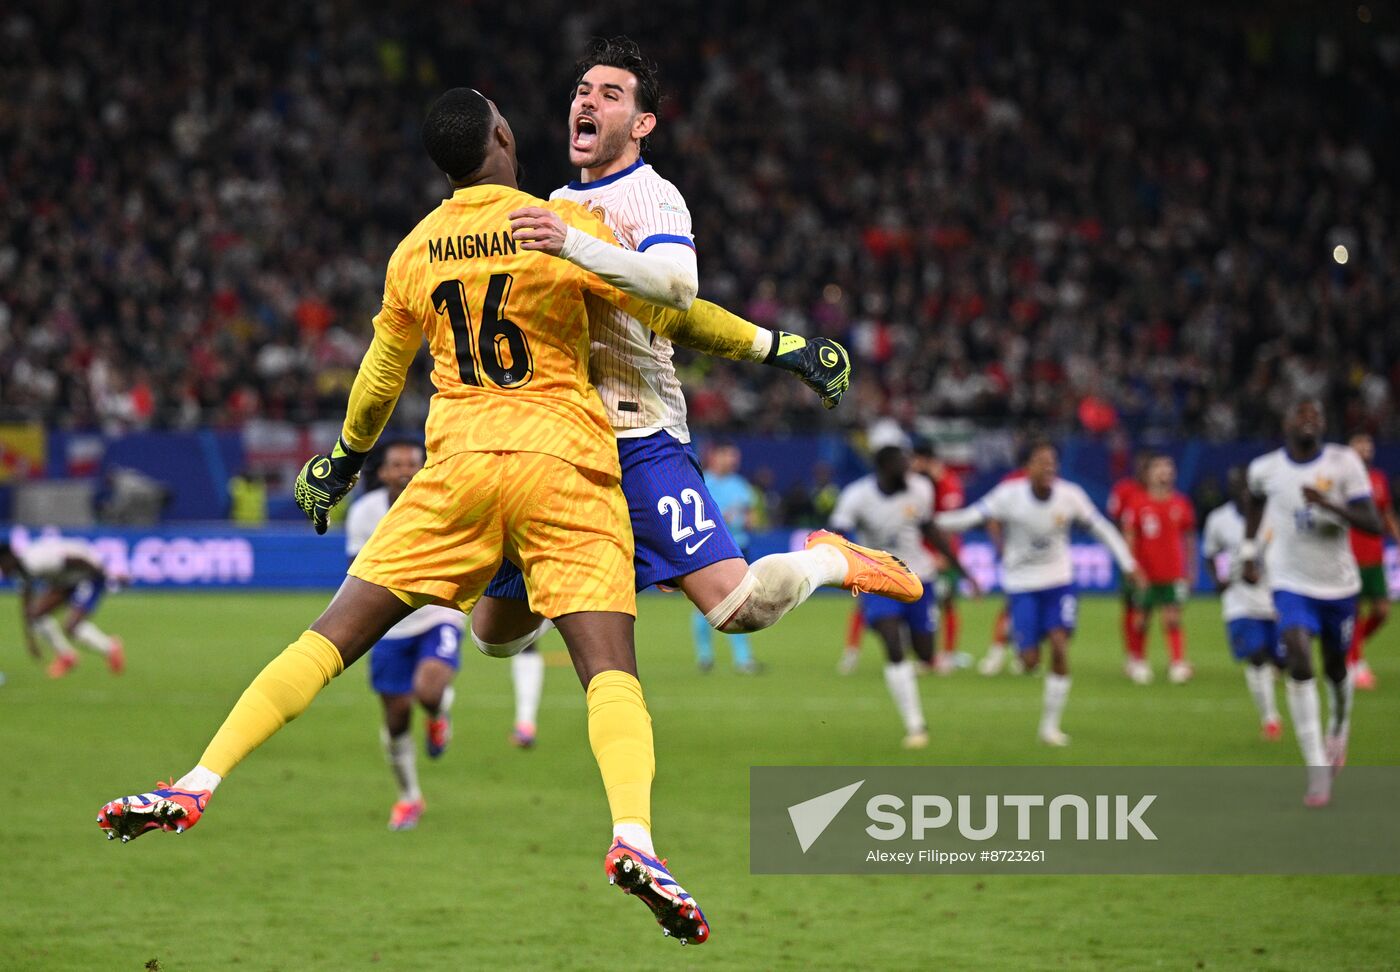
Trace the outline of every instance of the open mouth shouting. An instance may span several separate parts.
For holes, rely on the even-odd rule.
[[[594,148],[598,139],[598,125],[594,118],[586,114],[580,114],[574,121],[571,143],[571,147],[577,151],[586,152]]]

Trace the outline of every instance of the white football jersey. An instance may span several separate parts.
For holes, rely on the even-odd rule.
[[[16,548],[14,552],[26,572],[36,580],[59,587],[73,587],[87,578],[86,572],[68,567],[69,560],[78,560],[101,570],[101,561],[93,549],[84,541],[72,538],[48,537],[35,540],[21,550]]]
[[[1108,546],[1122,569],[1130,572],[1136,565],[1121,535],[1098,511],[1082,488],[1071,482],[1058,479],[1052,484],[1050,496],[1046,500],[1037,499],[1027,478],[1001,482],[971,507],[938,515],[937,522],[941,525],[947,520],[952,528],[961,529],[991,519],[1001,523],[1003,535],[1002,568],[1002,587],[1009,593],[1040,591],[1068,585],[1074,582],[1070,538],[1072,524],[1079,523],[1088,528]]]
[[[619,437],[643,436],[664,429],[683,442],[689,442],[686,403],[674,368],[672,343],[600,298],[587,296],[591,336],[590,377],[607,410],[612,427]],[[691,217],[681,192],[640,158],[635,164],[617,173],[589,183],[572,182],[552,192],[551,199],[568,199],[583,205],[612,229],[622,247],[640,252],[660,242],[694,246]]]
[[[884,550],[897,556],[922,580],[929,581],[936,576],[936,563],[923,542],[922,526],[932,521],[934,490],[927,477],[911,473],[905,475],[905,489],[893,494],[886,494],[881,491],[873,474],[853,482],[842,491],[830,519],[833,529],[843,533],[855,532],[861,544]]]
[[[1225,622],[1243,618],[1274,619],[1275,613],[1266,570],[1262,570],[1259,584],[1248,584],[1241,577],[1243,563],[1236,553],[1245,536],[1245,518],[1233,502],[1228,502],[1214,510],[1207,516],[1204,527],[1202,549],[1204,556],[1213,560],[1223,555],[1228,556],[1228,577],[1230,582],[1222,595],[1222,612]]]
[[[366,493],[350,506],[346,520],[346,554],[353,559],[369,540],[376,526],[391,508],[387,489],[381,488]],[[465,617],[460,610],[439,605],[429,605],[416,610],[396,624],[385,634],[384,638],[404,638],[418,636],[441,624],[452,624],[461,632],[465,627]]]
[[[1308,463],[1295,463],[1282,448],[1253,460],[1248,469],[1248,486],[1252,494],[1267,500],[1260,533],[1270,539],[1264,558],[1272,588],[1319,599],[1338,599],[1352,596],[1360,592],[1360,577],[1349,541],[1349,526],[1343,519],[1304,500],[1302,490],[1309,485],[1341,505],[1372,496],[1370,479],[1361,458],[1350,447],[1325,443],[1317,456]]]

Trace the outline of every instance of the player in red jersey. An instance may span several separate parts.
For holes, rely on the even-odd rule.
[[[1348,443],[1366,465],[1376,506],[1385,527],[1384,535],[1375,535],[1351,529],[1350,535],[1351,547],[1361,575],[1360,601],[1347,660],[1352,670],[1354,688],[1369,690],[1375,688],[1375,677],[1363,654],[1365,642],[1387,621],[1389,610],[1389,591],[1384,564],[1384,541],[1386,535],[1400,543],[1400,526],[1394,510],[1388,478],[1384,472],[1374,466],[1375,446],[1370,434],[1358,433]]]
[[[1150,678],[1150,670],[1145,663],[1145,646],[1141,636],[1142,626],[1138,608],[1138,595],[1125,576],[1121,581],[1122,625],[1123,646],[1127,657],[1127,672],[1136,679]],[[1107,517],[1124,533],[1123,514],[1145,491],[1146,474],[1151,453],[1139,450],[1134,457],[1132,474],[1115,482],[1111,489],[1106,506]]]
[[[1149,620],[1154,609],[1161,608],[1163,630],[1170,650],[1169,680],[1178,685],[1191,679],[1192,670],[1185,658],[1184,638],[1181,626],[1182,607],[1195,580],[1196,564],[1196,519],[1193,506],[1186,496],[1175,489],[1176,467],[1171,456],[1157,454],[1149,458],[1146,471],[1146,489],[1122,513],[1123,532],[1135,557],[1146,575],[1148,586],[1139,592],[1137,646],[1144,649]],[[1152,678],[1145,657],[1129,659],[1129,676],[1141,684]]]
[[[960,654],[957,649],[960,621],[957,604],[961,573],[930,547],[939,565],[937,593],[944,644],[936,656],[934,668],[938,674],[945,675],[970,663],[968,656]],[[934,513],[940,513],[958,509],[965,505],[966,500],[961,479],[937,454],[933,444],[924,439],[914,445],[910,469],[927,477],[933,483],[935,492]],[[950,535],[947,539],[954,553],[961,551],[961,538]]]

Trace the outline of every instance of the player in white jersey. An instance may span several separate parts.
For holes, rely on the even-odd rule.
[[[400,793],[391,811],[389,829],[404,830],[415,828],[426,806],[419,786],[414,745],[410,725],[415,700],[427,715],[426,750],[430,758],[440,758],[451,738],[452,683],[460,663],[460,645],[465,626],[465,616],[455,608],[432,605],[420,608],[397,623],[371,648],[369,673],[372,687],[381,697],[384,715],[381,738]],[[415,442],[391,442],[383,448],[378,473],[381,487],[365,494],[350,506],[346,521],[346,554],[353,560],[415,474],[424,467],[424,448]]]
[[[124,649],[121,640],[104,632],[90,620],[108,586],[109,578],[95,550],[84,541],[71,538],[43,538],[30,543],[21,551],[0,540],[0,575],[12,579],[19,585],[24,634],[27,650],[36,659],[42,657],[37,638],[47,641],[56,654],[46,673],[53,678],[63,677],[79,662],[73,641],[105,658],[112,674],[121,674],[125,665]],[[61,623],[56,615],[64,604],[70,605],[67,616]]]
[[[1346,662],[1361,579],[1349,542],[1350,528],[1377,535],[1384,528],[1373,501],[1369,476],[1361,459],[1350,447],[1322,442],[1325,423],[1320,403],[1304,399],[1290,408],[1284,420],[1285,447],[1253,460],[1247,474],[1250,507],[1246,514],[1246,539],[1240,552],[1247,581],[1257,582],[1260,576],[1260,535],[1270,539],[1262,553],[1273,595],[1289,675],[1286,692],[1291,718],[1308,773],[1307,806],[1324,806],[1330,801],[1331,779],[1345,762],[1352,703],[1352,683]],[[1325,749],[1310,646],[1316,636],[1321,645],[1331,704]]]
[[[919,580],[883,551],[860,548],[825,530],[812,534],[805,550],[771,555],[749,566],[726,526],[689,443],[685,402],[672,364],[670,343],[627,314],[601,303],[592,309],[590,372],[615,429],[635,541],[636,587],[667,586],[681,589],[717,631],[746,633],[770,626],[824,585],[886,594],[909,602],[923,595]],[[653,67],[626,37],[599,42],[579,66],[569,114],[569,158],[581,176],[552,195],[574,200],[597,214],[614,232],[621,246],[613,246],[568,228],[553,212],[534,207],[512,214],[520,246],[564,258],[610,282],[627,279],[638,295],[667,306],[686,307],[698,290],[698,271],[689,210],[680,192],[646,163],[640,152],[655,126],[659,95]],[[484,653],[501,656],[514,654],[539,636],[542,621],[530,612],[518,568],[506,562],[472,613],[472,636]],[[759,329],[755,358],[812,353],[828,367],[841,367],[846,352],[836,342]]]
[[[992,520],[1002,524],[1002,585],[1008,595],[1012,631],[1026,671],[1034,671],[1039,665],[1041,644],[1048,639],[1051,651],[1050,671],[1045,678],[1042,714],[1038,731],[1039,740],[1051,746],[1066,746],[1070,738],[1061,731],[1060,722],[1071,684],[1068,657],[1069,641],[1076,625],[1077,610],[1070,545],[1070,528],[1077,523],[1086,527],[1108,547],[1123,572],[1141,587],[1143,576],[1120,533],[1099,513],[1081,486],[1058,478],[1058,452],[1051,443],[1042,442],[1032,445],[1027,455],[1024,478],[1003,481],[977,502],[966,508],[939,514],[935,521],[944,531],[961,532]]]
[[[1246,521],[1243,511],[1248,505],[1245,474],[1241,467],[1232,467],[1227,474],[1227,490],[1230,500],[1210,513],[1204,522],[1202,548],[1208,573],[1221,597],[1222,612],[1230,648],[1235,660],[1245,663],[1245,681],[1259,714],[1261,735],[1268,741],[1278,741],[1282,732],[1275,699],[1275,670],[1283,665],[1284,659],[1272,597],[1266,578],[1261,576],[1253,584],[1242,579],[1243,563],[1238,551],[1244,542]],[[1228,559],[1228,568],[1222,574],[1218,561],[1222,556]]]
[[[925,538],[964,576],[968,576],[945,537],[933,523],[934,487],[927,477],[910,473],[908,456],[903,445],[891,444],[878,448],[874,456],[875,472],[846,486],[842,491],[829,521],[834,530],[856,533],[863,543],[893,552],[924,583],[922,596],[908,604],[870,593],[861,594],[860,607],[869,626],[879,634],[886,651],[885,683],[905,726],[904,748],[922,748],[928,745],[928,732],[917,685],[914,662],[905,655],[906,641],[920,660],[931,665],[934,659],[934,634],[937,624],[936,578],[939,567],[924,543]]]

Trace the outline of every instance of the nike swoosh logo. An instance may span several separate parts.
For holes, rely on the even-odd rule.
[[[715,535],[713,533],[709,533],[693,545],[686,544],[684,549],[687,555],[691,555],[694,553],[710,539]]]

